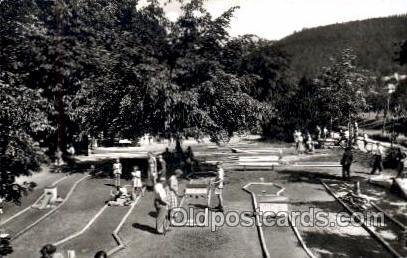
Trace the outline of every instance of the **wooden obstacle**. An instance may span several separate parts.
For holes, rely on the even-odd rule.
[[[192,184],[193,180],[191,180],[191,183],[186,185],[184,195],[182,199],[181,200],[179,207],[183,207],[181,206],[186,202],[191,199],[198,198],[202,198],[207,199],[207,208],[205,208],[205,218],[203,222],[196,222],[190,219],[189,219],[187,223],[182,226],[195,227],[195,226],[202,227],[208,225],[209,213],[209,209],[211,202],[211,197],[212,191],[210,184],[203,184],[193,183]]]
[[[259,148],[245,149],[231,148],[232,153],[239,153],[252,154],[269,153],[279,153],[281,148]]]
[[[393,183],[393,177],[382,175],[377,175],[379,176],[374,176],[369,179],[368,182],[374,185],[380,186],[386,188],[386,189],[390,189],[392,187]]]
[[[298,162],[288,166],[301,167],[341,167],[343,166],[339,163],[331,162],[302,162],[300,163]]]
[[[262,214],[272,213],[275,215],[280,214],[278,213],[288,214],[288,203],[289,201],[288,197],[276,195],[270,195],[264,196],[259,194],[257,199],[258,201],[259,212]]]
[[[247,162],[238,162],[237,166],[241,166],[244,171],[248,170],[269,169],[273,170],[274,168],[278,166],[283,167],[314,167],[316,168],[321,167],[319,168],[331,167],[335,168],[336,167],[341,168],[342,166],[341,164],[332,162],[304,162],[291,164],[287,163],[284,163],[280,161],[255,161],[251,162],[245,161]]]

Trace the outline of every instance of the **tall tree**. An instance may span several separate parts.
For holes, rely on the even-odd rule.
[[[370,79],[368,71],[359,69],[356,65],[356,56],[353,54],[351,49],[344,49],[338,59],[332,59],[332,65],[323,68],[323,71],[317,79],[317,83],[320,85],[321,97],[320,101],[324,103],[321,114],[322,118],[327,122],[331,120],[335,125],[345,125],[352,120],[356,118],[357,114],[365,110],[366,104],[364,90]]]
[[[158,135],[186,135],[195,136],[209,133],[215,141],[220,138],[215,135],[223,135],[226,140],[233,132],[251,128],[259,125],[254,121],[261,116],[265,106],[248,94],[248,79],[238,74],[230,74],[221,61],[229,38],[227,31],[234,8],[214,19],[204,8],[202,1],[195,0],[182,5],[182,14],[176,22],[172,23],[166,19],[161,8],[155,0],[142,9],[134,5],[125,5],[115,6],[112,20],[127,21],[112,25],[112,32],[117,36],[114,42],[120,42],[120,48],[111,47],[110,56],[106,61],[108,69],[104,79],[87,83],[76,97],[78,116],[87,118],[84,126],[95,133],[102,131],[113,136],[134,137],[147,133]],[[229,112],[217,112],[220,110],[229,110]],[[236,117],[232,114],[243,114]]]

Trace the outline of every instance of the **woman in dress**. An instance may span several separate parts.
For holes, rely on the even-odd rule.
[[[298,152],[299,154],[303,154],[305,152],[304,139],[301,132],[299,132],[298,139]]]
[[[140,171],[138,166],[134,166],[133,169],[132,173],[131,171],[133,187],[132,196],[133,202],[140,194],[144,197],[144,193],[142,189],[143,185],[142,186],[141,175],[141,171]]]

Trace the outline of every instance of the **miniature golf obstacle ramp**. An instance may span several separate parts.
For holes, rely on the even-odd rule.
[[[311,162],[296,162],[293,164],[292,164],[288,166],[299,167],[334,167],[342,167],[342,165],[338,162],[315,162],[309,161]]]
[[[239,162],[235,165],[237,165],[239,170],[248,171],[249,171],[256,170],[254,171],[261,170],[274,170],[275,167],[281,165],[280,162],[263,162],[255,161],[253,162]]]
[[[296,237],[307,255],[312,258],[315,258],[314,254],[309,250],[302,238],[299,232],[291,218],[289,214],[288,209],[289,198],[281,195],[285,190],[285,188],[277,184],[270,182],[253,182],[245,185],[242,189],[249,193],[252,197],[254,213],[259,236],[261,245],[263,252],[264,257],[268,258],[271,257],[266,242],[264,231],[260,221],[262,215],[263,216],[283,215],[287,215],[290,225]],[[271,188],[268,192],[266,187],[270,187]],[[256,190],[256,188],[260,188],[262,190]],[[265,193],[269,192],[269,194]]]
[[[369,178],[368,182],[371,184],[389,189],[392,187],[393,183],[393,177],[389,175],[376,175],[378,176],[373,176]]]
[[[252,148],[254,147],[247,148],[243,148],[239,147],[241,148],[231,148],[232,153],[239,153],[252,154],[269,153],[279,153],[282,148],[277,148],[273,147],[267,148]]]
[[[211,201],[211,197],[212,193],[210,186],[210,182],[204,183],[194,183],[194,180],[191,180],[191,182],[185,186],[185,190],[184,195],[180,202],[179,207],[182,208],[187,203],[195,199],[202,199],[206,201],[205,205],[204,214],[204,221],[194,221],[194,215],[192,220],[190,217],[186,223],[177,227],[181,226],[194,227],[196,226],[201,227],[208,225],[209,213],[209,209]],[[188,215],[191,216],[191,214]]]

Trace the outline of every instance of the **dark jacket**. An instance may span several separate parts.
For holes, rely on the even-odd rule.
[[[341,164],[342,166],[351,165],[351,164],[353,160],[353,154],[351,150],[345,150],[344,154],[343,155],[341,160]]]

